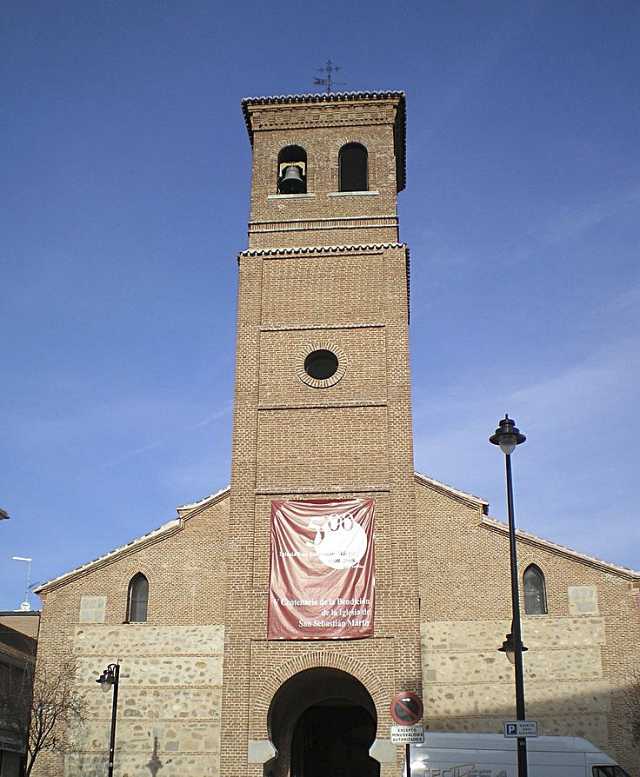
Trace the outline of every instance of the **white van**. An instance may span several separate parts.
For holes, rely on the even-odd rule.
[[[426,730],[424,744],[410,746],[411,762],[411,777],[517,777],[517,741],[498,734],[479,734],[433,733]],[[628,773],[611,758],[587,740],[575,737],[543,736],[527,740],[528,777],[629,777]]]

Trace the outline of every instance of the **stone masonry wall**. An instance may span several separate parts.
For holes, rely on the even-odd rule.
[[[224,626],[152,626],[145,624],[129,624],[117,626],[90,624],[75,629],[74,651],[78,661],[77,684],[87,702],[87,722],[74,730],[75,752],[66,756],[65,777],[101,777],[105,774],[110,730],[112,692],[101,693],[95,682],[96,677],[115,655],[121,658],[115,772],[121,777],[128,777],[161,771],[162,777],[213,777],[218,774],[220,751],[220,714]]]
[[[603,618],[580,619],[533,616],[523,620],[523,641],[528,648],[524,661],[528,718],[538,721],[543,734],[583,736],[606,751],[609,747],[608,726],[608,685],[604,675],[601,648],[606,637]],[[483,620],[468,622],[432,622],[423,624],[423,669],[427,691],[425,697],[430,729],[442,731],[502,731],[503,721],[512,719],[514,712],[514,681],[513,668],[504,655],[496,651],[510,627],[510,620]]]

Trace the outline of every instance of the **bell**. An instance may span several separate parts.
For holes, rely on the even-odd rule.
[[[279,183],[279,192],[285,194],[300,194],[305,192],[306,187],[304,179],[302,177],[300,167],[292,164],[286,167]]]

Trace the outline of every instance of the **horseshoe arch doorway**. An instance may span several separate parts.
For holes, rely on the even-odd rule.
[[[331,668],[317,667],[300,672],[287,680],[274,695],[268,714],[268,725],[271,741],[276,750],[276,756],[264,764],[264,777],[379,777],[380,763],[369,756],[369,749],[376,738],[377,719],[374,701],[364,685],[347,672]]]

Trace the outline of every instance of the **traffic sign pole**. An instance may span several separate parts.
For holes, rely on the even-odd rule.
[[[503,726],[505,738],[515,738],[519,737],[524,738],[535,738],[539,734],[537,721],[527,720],[506,721]]]
[[[423,703],[419,696],[413,691],[404,691],[395,695],[391,701],[390,710],[391,717],[397,725],[391,727],[391,741],[399,744],[404,741],[405,745],[406,777],[411,777],[411,742],[424,742],[424,731],[421,725],[417,725],[423,715]]]
[[[390,710],[390,714],[395,723],[401,726],[411,726],[417,723],[423,717],[423,706],[422,701],[418,695],[412,691],[403,691],[395,695],[391,701]]]

